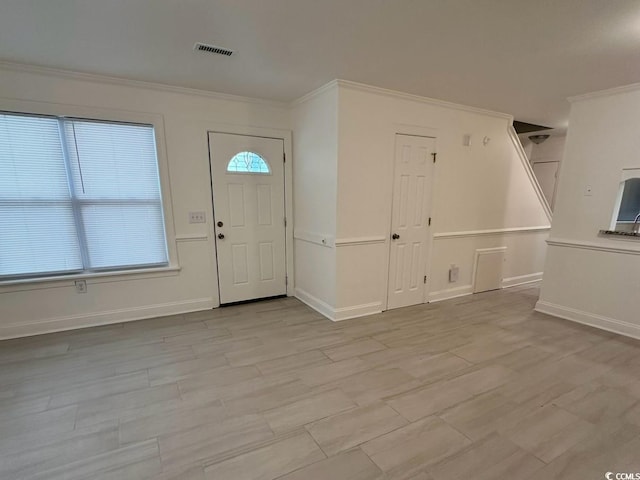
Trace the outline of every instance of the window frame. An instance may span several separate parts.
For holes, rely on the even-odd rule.
[[[618,206],[617,204],[617,213],[616,224],[634,224],[634,217],[640,213],[640,205],[635,208],[631,216],[626,219],[620,219],[620,216],[626,212],[622,212],[623,206],[625,199],[625,191],[627,187],[628,182],[635,181],[636,183],[636,189],[638,188],[638,184],[640,181],[640,174],[639,176],[630,178],[621,183],[620,186],[622,191],[618,194],[620,201]]]
[[[160,193],[167,252],[167,264],[126,267],[119,267],[64,273],[27,274],[19,277],[0,279],[0,286],[6,286],[48,282],[67,282],[76,280],[117,276],[130,276],[138,274],[142,278],[177,274],[181,269],[178,259],[176,236],[175,232],[168,160],[166,153],[164,119],[161,114],[117,110],[19,100],[0,99],[0,111],[20,115],[29,115],[47,117],[57,117],[62,119],[153,126],[160,187]]]
[[[623,168],[621,178],[618,187],[618,192],[615,201],[612,216],[609,227],[611,231],[616,231],[617,225],[619,223],[634,223],[625,221],[618,222],[618,218],[622,202],[626,181],[633,179],[640,179],[640,168]]]

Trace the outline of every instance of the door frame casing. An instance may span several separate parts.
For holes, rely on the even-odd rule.
[[[207,166],[209,173],[209,180],[208,184],[210,199],[206,206],[207,216],[211,220],[208,224],[208,230],[211,258],[212,277],[215,282],[215,290],[212,294],[214,298],[214,308],[220,307],[219,280],[217,272],[217,252],[215,246],[215,227],[213,205],[213,193],[209,146],[209,133],[231,134],[278,139],[283,141],[283,147],[286,160],[284,164],[284,182],[285,214],[287,221],[285,227],[285,254],[287,282],[286,287],[286,296],[293,296],[295,289],[293,243],[293,231],[294,227],[293,216],[293,181],[292,158],[292,134],[290,130],[223,124],[207,122],[204,137],[204,143],[207,153]]]
[[[393,190],[395,178],[395,159],[396,135],[401,135],[432,138],[434,139],[434,148],[437,153],[438,143],[438,129],[432,127],[394,123],[388,133],[393,137],[390,163],[387,172],[387,178],[390,178],[388,214],[387,222],[388,228],[385,244],[387,245],[385,252],[385,276],[383,284],[383,293],[382,311],[388,311],[388,298],[391,248],[391,231],[393,218]],[[425,270],[428,280],[426,287],[423,290],[423,296],[422,303],[428,303],[429,294],[431,286],[430,275],[430,270],[433,245],[433,237],[432,228],[428,232],[426,241],[427,251],[425,257]],[[437,161],[432,167],[432,175],[430,189],[430,214],[432,218],[435,216],[435,206],[433,201],[437,184]],[[433,221],[431,226],[433,229]]]

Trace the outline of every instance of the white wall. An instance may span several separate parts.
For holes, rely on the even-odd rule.
[[[559,134],[552,130],[547,133],[551,136],[542,143],[538,144],[533,143],[528,137],[536,133],[527,133],[518,135],[521,141],[524,149],[535,171],[538,171],[535,164],[540,163],[550,164],[544,171],[549,173],[549,175],[537,178],[547,199],[549,206],[553,211],[555,204],[555,195],[557,184],[557,177],[553,177],[551,174],[554,169],[559,170],[563,158],[566,139],[566,134],[563,132]],[[543,134],[546,132],[538,132]]]
[[[507,246],[506,263],[504,268],[505,286],[538,279],[542,270],[549,219],[530,179],[526,159],[517,149],[509,130],[511,120],[508,116],[370,88],[341,81],[339,111],[338,214],[337,224],[338,270],[337,318],[344,318],[356,313],[386,309],[386,301],[395,133],[406,133],[436,137],[437,160],[433,185],[432,230],[433,238],[429,276],[429,300],[436,300],[471,292],[474,254],[477,248]],[[448,270],[452,262],[460,267],[460,277],[457,283],[448,283]],[[471,134],[471,146],[463,146],[464,134]],[[491,139],[485,147],[482,140],[485,136]]]
[[[221,129],[232,131],[249,128],[257,131],[289,128],[288,106],[221,95],[198,93],[186,90],[119,81],[84,75],[70,75],[42,69],[21,68],[4,65],[0,70],[0,110],[27,100],[33,108],[50,108],[52,103],[59,109],[80,107],[86,111],[113,112],[121,117],[130,112],[161,116],[164,124],[164,138],[170,178],[170,205],[173,212],[175,241],[180,271],[89,279],[87,294],[76,294],[72,281],[64,280],[24,285],[0,286],[0,338],[38,333],[81,326],[210,308],[218,304],[217,281],[214,271],[214,243],[212,239],[212,211],[208,159],[207,130]],[[207,224],[188,224],[188,211],[207,211]]]
[[[640,288],[640,241],[636,239],[623,239],[601,236],[597,231],[610,228],[623,168],[640,168],[640,138],[637,127],[640,122],[640,84],[572,99],[570,125],[556,198],[556,205],[540,299],[536,308],[541,311],[640,338],[640,317],[634,301]],[[589,185],[591,192],[585,191]]]
[[[566,135],[559,135],[551,134],[550,138],[539,144],[535,144],[527,139],[522,143],[526,150],[527,143],[531,144],[531,151],[529,157],[530,163],[545,162],[549,162],[553,161],[558,162],[562,161],[566,139]]]
[[[292,106],[292,123],[294,127],[293,147],[294,157],[294,206],[295,230],[294,234],[296,285],[296,296],[328,316],[335,303],[336,293],[336,262],[334,245],[336,228],[337,188],[338,98],[337,85],[331,84],[312,95],[299,100]]]
[[[386,309],[390,225],[395,133],[404,133],[436,137],[438,160],[435,170],[433,198],[433,243],[428,300],[437,300],[471,292],[474,255],[477,248],[507,246],[504,286],[540,280],[549,225],[549,218],[531,179],[530,166],[510,126],[509,116],[384,90],[338,80],[305,97],[295,104],[292,119],[294,132],[297,296],[334,320],[369,314]],[[448,270],[451,262],[460,266],[460,277],[457,283],[448,283]],[[472,134],[472,146],[462,146],[464,134]],[[484,147],[482,139],[490,136],[490,142]],[[317,215],[324,208],[325,214]]]
[[[523,156],[508,132],[510,117],[440,102],[337,81],[290,106],[221,95],[27,67],[0,65],[0,109],[27,101],[32,106],[81,109],[124,116],[128,113],[161,116],[169,174],[168,191],[174,224],[169,226],[176,253],[175,271],[88,279],[88,293],[77,295],[72,281],[63,279],[40,283],[0,286],[0,338],[211,308],[218,305],[206,131],[264,132],[268,137],[294,126],[293,155],[296,295],[328,316],[337,320],[385,309],[394,143],[395,132],[437,136],[438,161],[434,186],[434,232],[429,299],[435,300],[471,291],[471,262],[476,248],[507,245],[506,285],[539,278],[548,220],[522,162]],[[457,263],[461,269],[460,281],[452,285],[445,281],[449,263]],[[208,224],[188,224],[188,211],[207,211]],[[472,146],[462,147],[462,135],[472,134]],[[484,135],[492,138],[486,147],[481,144]]]

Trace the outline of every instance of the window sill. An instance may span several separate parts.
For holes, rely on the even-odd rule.
[[[80,280],[85,280],[90,284],[114,282],[128,280],[137,280],[151,278],[173,276],[178,275],[181,270],[180,266],[172,266],[170,265],[165,267],[136,269],[117,271],[86,273],[44,277],[30,278],[0,281],[0,293],[4,293],[15,291],[65,287],[73,286],[75,281]]]

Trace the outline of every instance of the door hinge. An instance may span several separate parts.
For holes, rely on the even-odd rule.
[[[287,224],[287,219],[288,218],[284,217],[284,225],[286,228]]]
[[[287,153],[283,152],[283,163],[286,163],[286,154]]]
[[[432,219],[430,216],[428,219],[428,226],[431,226]]]
[[[433,158],[433,163],[437,163],[436,162],[437,153],[434,152],[432,153],[431,154]]]
[[[427,277],[425,274],[424,279],[424,284],[428,283],[427,282]]]
[[[285,286],[288,286],[288,276],[285,276]]]

